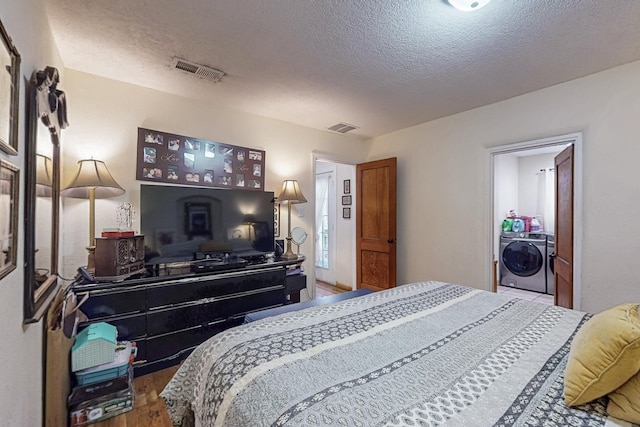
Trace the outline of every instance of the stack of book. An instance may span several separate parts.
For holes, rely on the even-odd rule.
[[[111,325],[104,323],[89,326],[100,325],[92,330],[86,329],[79,333],[72,349],[72,367],[75,379],[75,386],[68,398],[68,403],[71,427],[79,427],[107,419],[131,410],[134,402],[133,375],[132,363],[136,353],[135,345],[127,341],[115,341],[108,361],[105,361],[105,353],[111,341]],[[92,366],[87,366],[93,363],[99,360],[99,364]],[[96,346],[95,341],[100,341],[101,347]],[[82,369],[77,368],[82,365]]]
[[[134,230],[115,228],[104,228],[101,234],[101,237],[106,238],[114,238],[133,237],[135,234]]]

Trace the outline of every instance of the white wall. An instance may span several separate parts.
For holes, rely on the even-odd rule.
[[[529,216],[544,215],[547,196],[555,200],[554,193],[551,194],[540,187],[546,187],[543,183],[542,177],[547,175],[540,169],[548,169],[554,167],[554,158],[556,154],[542,154],[540,155],[518,157],[518,168],[519,176],[518,183],[519,215]],[[538,195],[544,195],[540,201]]]
[[[337,217],[337,206],[339,205],[336,194],[337,180],[336,174],[337,164],[330,162],[316,161],[316,193],[319,188],[324,188],[323,184],[327,184],[327,199],[326,203],[327,213],[328,236],[327,259],[327,268],[315,266],[316,279],[323,282],[335,285],[336,279],[336,268],[335,264],[336,256],[336,249],[340,246],[336,245],[337,229],[336,225]],[[316,219],[316,228],[313,234],[316,242],[321,241],[323,237],[316,233],[321,225],[321,221],[318,216]],[[316,259],[322,261],[323,256],[316,247]],[[317,196],[318,202],[322,196]],[[320,209],[319,203],[315,208]]]
[[[583,200],[576,201],[583,208],[583,223],[574,224],[583,231],[582,288],[581,309],[596,312],[622,302],[640,300],[636,259],[640,249],[640,221],[619,221],[640,211],[640,179],[637,171],[640,164],[640,120],[640,61],[466,112],[406,129],[374,139],[370,160],[398,156],[398,282],[403,283],[429,279],[449,281],[489,289],[491,275],[489,233],[490,225],[488,183],[489,172],[487,148],[513,143],[582,131],[584,144],[583,171]]]
[[[494,214],[495,234],[494,238],[493,259],[496,260],[499,256],[499,239],[502,222],[506,218],[509,211],[514,210],[518,213],[519,211],[518,199],[519,189],[518,157],[513,154],[501,154],[494,157],[494,197],[495,205]]]
[[[42,381],[43,327],[42,322],[26,326],[22,325],[23,315],[23,296],[24,276],[23,271],[24,231],[20,220],[17,268],[0,282],[0,312],[2,316],[0,331],[4,344],[0,348],[0,424],[8,426],[37,426],[42,424]],[[19,218],[23,218],[25,151],[25,79],[29,79],[34,70],[43,68],[48,65],[55,66],[62,72],[61,64],[44,11],[44,2],[39,0],[22,0],[9,2],[0,2],[0,19],[21,56],[20,102],[19,115],[19,153],[16,157],[0,154],[1,158],[19,166],[22,172],[20,182]]]
[[[212,140],[266,151],[265,189],[279,193],[283,179],[297,179],[309,203],[294,206],[292,210],[292,227],[300,226],[309,232],[314,229],[314,198],[313,151],[318,150],[357,162],[365,161],[370,144],[352,137],[308,128],[215,106],[214,101],[208,103],[180,97],[67,69],[64,85],[69,99],[69,118],[71,125],[65,132],[62,149],[63,161],[63,186],[71,179],[77,160],[92,157],[105,161],[113,176],[127,192],[118,198],[96,200],[96,233],[106,227],[116,227],[116,209],[119,204],[129,200],[139,213],[139,181],[135,180],[137,127],[141,127]],[[62,238],[63,273],[72,276],[78,266],[86,264],[86,247],[88,239],[88,201],[80,199],[63,199]],[[308,288],[312,288],[315,277],[313,265],[314,255],[313,239],[308,238],[299,251],[307,256],[305,267],[308,278]],[[286,235],[287,225],[286,212],[281,212],[281,238]],[[303,218],[298,216],[299,207],[304,212]],[[139,222],[133,226],[139,230]]]
[[[355,165],[337,164],[337,192],[336,196],[337,206],[336,222],[337,230],[337,247],[335,265],[336,263],[336,282],[350,287],[356,290],[356,272],[355,265],[356,261],[355,240],[355,188]],[[344,187],[343,181],[349,179],[351,184],[351,192],[352,206],[342,206],[342,199]],[[347,219],[343,218],[343,207],[351,207],[351,218]]]

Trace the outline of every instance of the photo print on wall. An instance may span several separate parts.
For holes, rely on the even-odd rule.
[[[148,129],[138,128],[137,164],[136,179],[140,180],[215,187],[238,188],[250,190],[264,190],[264,181],[265,151],[186,136]]]

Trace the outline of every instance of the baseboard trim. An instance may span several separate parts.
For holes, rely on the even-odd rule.
[[[347,291],[351,291],[353,290],[352,287],[346,284],[338,282],[336,282],[335,286],[340,289],[343,290]]]

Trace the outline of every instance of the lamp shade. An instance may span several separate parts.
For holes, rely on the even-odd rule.
[[[53,171],[51,158],[40,154],[36,154],[36,184],[45,186],[52,187],[52,175]]]
[[[51,158],[40,154],[36,154],[36,195],[40,197],[51,197],[52,193],[52,184],[53,168]]]
[[[277,200],[280,204],[285,202],[291,204],[299,203],[303,203],[307,202],[307,200],[302,193],[297,180],[285,180],[283,183],[282,188]]]
[[[253,225],[257,223],[253,214],[247,214],[243,216],[242,224],[249,225]]]
[[[61,192],[61,196],[76,198],[90,198],[90,190],[95,189],[95,198],[108,198],[118,196],[124,194],[125,190],[117,183],[110,173],[105,163],[99,160],[88,159],[78,161],[78,169],[75,176],[70,183]]]

